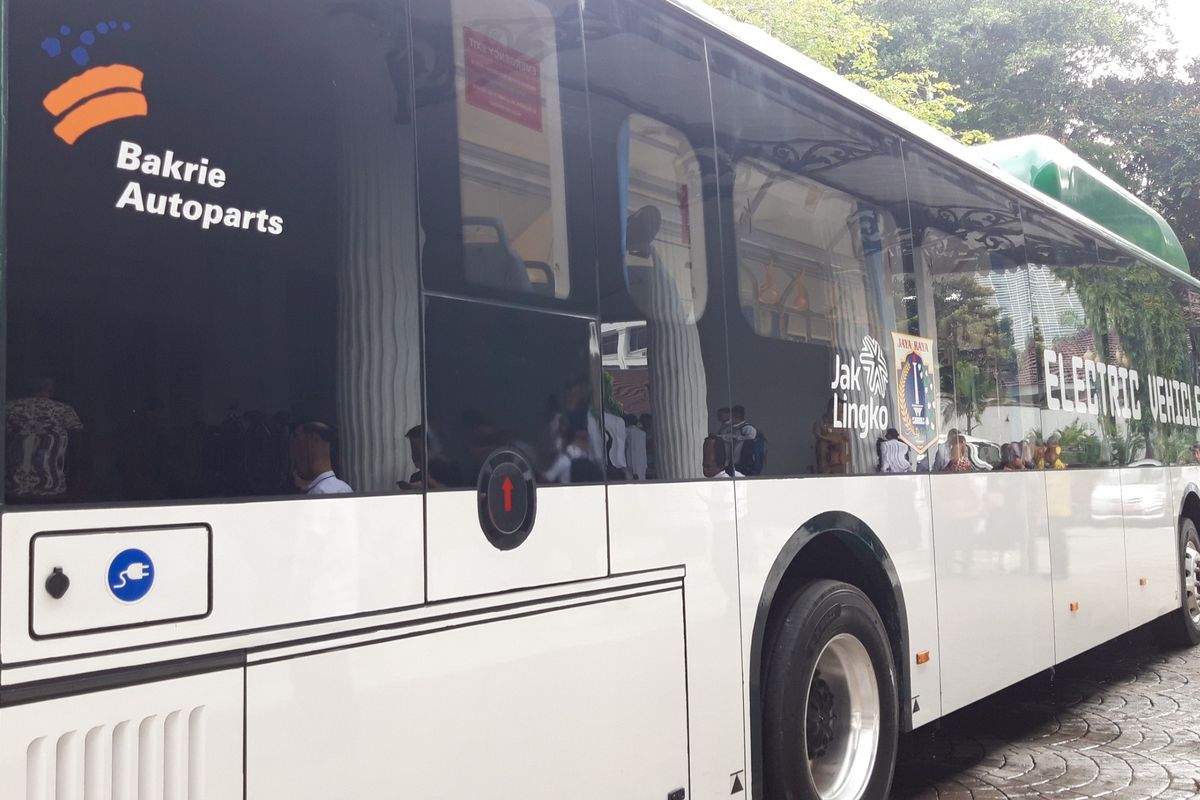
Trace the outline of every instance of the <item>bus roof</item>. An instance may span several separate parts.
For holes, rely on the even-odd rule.
[[[1081,213],[1126,240],[1157,256],[1184,272],[1190,274],[1189,262],[1178,237],[1164,218],[1150,207],[1061,143],[1047,136],[1030,135],[978,145],[973,150],[1014,177]]]
[[[701,0],[666,0],[670,4],[830,92],[840,96],[875,117],[903,131],[911,137],[939,150],[964,166],[982,174],[1017,194],[1025,201],[1042,207],[1088,231],[1092,235],[1122,249],[1186,282],[1194,288],[1200,289],[1200,280],[1191,275],[1186,265],[1181,267],[1146,249],[1140,242],[1127,239],[1053,196],[1045,194],[984,158],[981,154],[910,114],[846,79],[754,26],[734,20]]]

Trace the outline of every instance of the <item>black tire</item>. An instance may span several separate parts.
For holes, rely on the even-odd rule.
[[[857,587],[831,580],[813,580],[798,589],[784,608],[767,644],[762,711],[766,800],[820,800],[822,796],[810,765],[811,745],[816,747],[817,761],[829,757],[829,732],[837,726],[821,727],[830,721],[810,704],[810,690],[816,685],[814,704],[836,695],[823,680],[813,684],[819,660],[837,636],[836,647],[858,649],[851,639],[861,644],[871,664],[861,671],[873,673],[878,695],[878,734],[873,763],[868,762],[851,792],[855,800],[884,800],[888,797],[897,755],[898,717],[896,672],[887,633],[880,615],[869,599]],[[809,742],[810,713],[814,727],[813,743]]]
[[[1187,552],[1189,544],[1193,550],[1200,553],[1200,535],[1193,520],[1186,518],[1181,519],[1178,546],[1178,569],[1180,577],[1180,608],[1172,612],[1159,620],[1159,637],[1165,645],[1176,647],[1193,647],[1200,643],[1200,624],[1193,620],[1190,604],[1189,590],[1194,596],[1197,590],[1196,577],[1188,566]]]

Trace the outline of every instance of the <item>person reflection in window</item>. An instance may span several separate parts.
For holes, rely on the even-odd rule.
[[[898,431],[894,428],[889,428],[879,445],[880,467],[880,472],[887,473],[905,473],[913,471],[913,465],[909,460],[909,446],[900,440]]]
[[[346,494],[354,492],[349,484],[336,477],[332,462],[332,455],[335,439],[334,430],[326,424],[314,421],[305,423],[296,428],[292,440],[292,457],[297,486],[308,495]]]
[[[746,477],[735,469],[730,460],[728,448],[724,439],[714,436],[704,439],[702,451],[702,469],[705,477],[718,479],[738,477]]]
[[[1019,443],[1004,443],[1001,448],[1001,469],[1007,471],[1016,471],[1025,469],[1024,461],[1021,454],[1021,447]]]
[[[646,480],[647,476],[648,457],[647,446],[647,435],[645,430],[641,428],[638,416],[628,413],[624,418],[626,425],[626,463],[630,479],[639,481]]]
[[[83,424],[72,406],[54,399],[55,382],[47,376],[31,380],[26,396],[8,402],[6,407],[7,457],[7,494],[10,502],[45,503],[62,502],[67,496],[67,455],[70,433],[83,431]]]
[[[834,401],[831,397],[824,415],[814,423],[813,432],[815,440],[816,470],[818,474],[846,474],[848,470],[848,437],[846,431],[834,426]]]
[[[587,427],[575,429],[568,434],[566,446],[543,476],[547,482],[560,484],[577,483],[603,482],[603,473],[590,457],[590,439]]]
[[[405,435],[410,447],[411,457],[415,470],[406,481],[397,481],[399,488],[414,491],[452,487],[462,485],[455,465],[442,456],[436,438],[430,433],[427,443],[424,425],[416,425],[408,430]]]
[[[969,472],[974,470],[974,466],[970,458],[967,441],[957,430],[952,429],[946,441],[948,450],[947,461],[944,469],[948,472]]]

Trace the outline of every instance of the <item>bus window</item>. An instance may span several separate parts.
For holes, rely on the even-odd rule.
[[[711,202],[712,157],[712,128],[702,40],[670,17],[641,3],[601,0],[587,6],[587,30],[604,33],[588,39],[588,53],[602,324],[605,335],[619,335],[620,351],[603,359],[606,414],[625,442],[624,467],[614,471],[616,481],[710,479],[733,470],[737,458],[731,447],[723,464],[715,462],[705,440],[721,435],[719,415],[730,406],[726,376],[723,308],[709,299],[722,288],[719,250],[710,258],[709,247],[720,239],[707,233],[716,227],[715,204]],[[746,457],[745,470],[752,470],[753,445],[736,449]],[[646,81],[646,75],[662,76],[662,80]]]
[[[1018,354],[1022,369],[1029,377],[1028,383],[1036,388],[1042,423],[1034,432],[1035,460],[1043,466],[1098,467],[1131,462],[1142,450],[1131,446],[1128,421],[1119,414],[1098,413],[1108,385],[1107,373],[1109,363],[1117,369],[1129,366],[1119,334],[1105,322],[1103,310],[1084,306],[1085,297],[1091,302],[1096,294],[1087,288],[1109,280],[1119,280],[1119,272],[1100,266],[1096,241],[1038,209],[1022,208],[1026,243],[1031,310],[1028,330]]]
[[[427,288],[461,295],[585,309],[595,304],[590,260],[572,260],[568,218],[568,199],[574,170],[586,171],[586,110],[582,92],[563,89],[565,77],[582,71],[579,49],[560,46],[562,25],[577,24],[577,10],[560,0],[455,0],[451,3],[423,0],[414,6],[417,77],[418,122],[422,168],[423,271]],[[574,187],[575,194],[586,202],[585,184]]]
[[[1025,265],[1023,232],[1017,202],[965,170],[905,143],[905,157],[910,190],[914,249],[914,269],[919,278],[918,291],[935,311],[939,381],[937,387],[945,431],[929,467],[935,471],[979,471],[1024,469],[1027,463],[1033,466],[1040,419],[1037,410],[1036,383],[1018,358],[1034,334],[1030,313],[1029,273]]]
[[[934,441],[923,423],[936,417],[909,417],[914,424],[905,430],[895,412],[897,382],[893,359],[898,335],[902,345],[920,342],[922,309],[912,306],[910,320],[904,297],[908,270],[903,243],[908,224],[904,177],[896,139],[861,118],[832,106],[813,90],[781,83],[773,72],[729,51],[713,47],[711,61],[719,149],[733,174],[719,183],[726,189],[723,229],[733,245],[737,269],[728,281],[730,367],[733,402],[745,407],[745,418],[771,440],[763,475],[839,475],[914,470]],[[908,372],[922,396],[926,388],[919,369]],[[880,453],[891,429],[896,429],[887,448],[891,456],[885,465]]]
[[[567,77],[583,75],[577,7],[562,0],[420,0],[413,5],[413,26],[423,245],[422,271],[427,291],[424,321],[429,457],[438,457],[442,475],[430,474],[429,490],[449,490],[474,486],[484,462],[498,449],[514,450],[524,456],[542,483],[596,483],[605,480],[605,431],[599,412],[598,360],[600,344],[595,322],[595,261],[590,224],[591,190],[587,168],[586,105],[582,83]],[[581,221],[581,229],[573,232],[569,220]]]
[[[208,5],[138,4],[135,12],[98,27],[93,4],[79,0],[14,6],[12,22],[23,43],[10,66],[24,78],[11,84],[7,145],[22,156],[10,162],[7,180],[7,489],[9,502],[129,502],[338,492],[387,493],[412,470],[403,431],[421,422],[415,177],[407,60],[395,58],[395,43],[407,41],[405,5],[392,0],[375,11],[308,0],[269,0]],[[106,120],[73,112],[68,82],[82,74],[111,88],[141,87],[117,96],[128,113]],[[72,39],[39,48],[63,28],[74,28]]]

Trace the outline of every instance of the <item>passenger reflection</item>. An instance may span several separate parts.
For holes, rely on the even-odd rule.
[[[8,401],[6,408],[6,476],[7,498],[10,502],[39,503],[61,502],[67,497],[67,453],[72,433],[82,432],[84,427],[75,409],[68,404],[54,399],[55,383],[51,378],[42,376],[31,381],[24,396]]]
[[[1194,443],[1190,449],[1190,458],[1192,464],[1200,464],[1200,443]]]
[[[597,464],[590,458],[590,438],[587,428],[578,428],[568,433],[568,440],[563,450],[543,476],[548,483],[587,483],[602,482],[604,476]]]
[[[974,466],[969,454],[968,445],[963,435],[953,428],[947,439],[948,453],[945,470],[949,472],[969,472],[974,470]]]
[[[626,461],[630,479],[637,481],[644,481],[647,477],[648,460],[647,443],[647,433],[640,425],[639,418],[631,413],[624,416],[626,428]]]
[[[653,480],[658,477],[657,466],[657,453],[656,434],[653,417],[650,413],[643,413],[639,418],[639,424],[646,433],[646,445],[647,451],[646,474],[648,480]]]
[[[461,479],[454,464],[442,455],[440,444],[431,430],[427,437],[424,425],[416,425],[408,430],[405,435],[410,447],[411,457],[415,470],[406,481],[397,481],[397,485],[400,489],[414,491],[460,486]]]
[[[1022,457],[1021,444],[1016,442],[1004,443],[1001,448],[1001,469],[1007,471],[1017,471],[1025,469],[1025,463]]]
[[[909,458],[910,450],[907,444],[900,440],[898,431],[894,428],[889,428],[878,444],[879,458],[879,471],[883,473],[903,473],[912,472],[914,468]]]
[[[1062,450],[1057,435],[1052,435],[1047,439],[1045,447],[1043,451],[1042,460],[1039,466],[1044,469],[1065,469],[1067,465],[1064,462],[1062,458]]]
[[[296,486],[307,495],[318,495],[351,493],[354,489],[336,476],[333,465],[333,452],[336,440],[334,429],[322,422],[313,421],[302,424],[296,428],[292,438],[292,457]]]
[[[734,468],[731,462],[729,451],[725,441],[721,438],[716,436],[709,436],[704,440],[702,450],[702,468],[705,478],[719,478],[746,477]]]
[[[816,472],[820,474],[846,474],[848,470],[849,437],[846,431],[834,426],[834,401],[831,397],[824,415],[812,426],[815,440]]]

